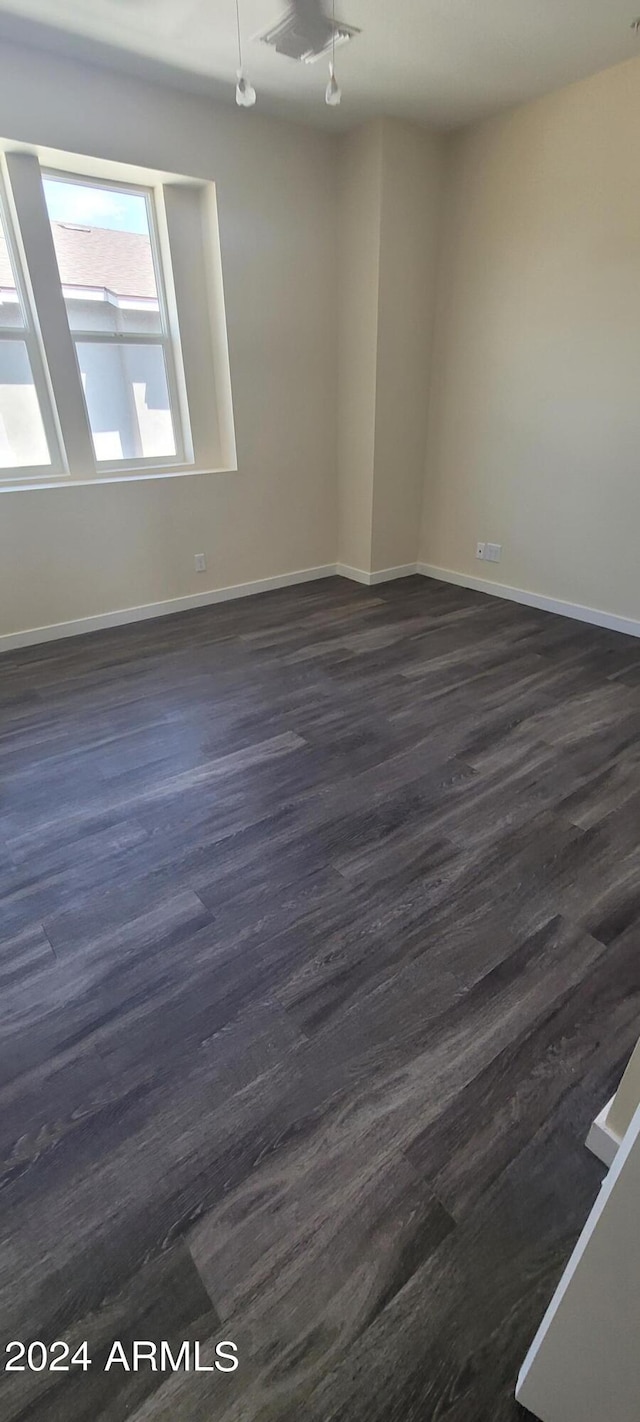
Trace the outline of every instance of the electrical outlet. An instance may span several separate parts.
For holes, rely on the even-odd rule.
[[[485,559],[486,555],[486,545],[483,541],[478,541],[476,547],[476,559]]]
[[[206,571],[206,557],[204,553],[198,553],[194,555],[195,569],[196,573],[201,573]]]
[[[502,550],[502,545],[490,543],[487,543],[485,547],[484,558],[488,561],[495,563],[500,562]]]

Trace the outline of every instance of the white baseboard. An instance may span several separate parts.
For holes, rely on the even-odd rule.
[[[502,584],[486,579],[425,563],[418,563],[417,570],[422,575],[530,606],[636,637],[640,637],[640,621],[578,604],[570,603],[540,594]]]
[[[339,563],[336,567],[337,574],[367,586],[373,586],[383,582],[399,579],[416,574],[419,570],[418,565],[414,563],[370,572]]]
[[[55,640],[150,619],[306,582],[336,575],[336,564],[331,564],[297,571],[250,582],[179,597],[141,606],[127,608],[0,636],[0,652],[7,652]]]
[[[367,571],[339,563],[309,568],[258,580],[134,607],[130,607],[56,624],[0,635],[0,653],[7,652],[68,637],[154,618],[327,577],[339,575],[366,586],[374,586],[381,583],[418,574],[579,620],[640,638],[640,621],[580,605],[566,602],[463,573],[425,563],[410,564],[373,571]]]
[[[350,580],[369,586],[371,582],[371,574],[363,570],[361,570],[339,563],[336,566],[336,572],[338,576],[346,577]]]
[[[586,1146],[595,1156],[609,1168],[611,1167],[621,1144],[621,1140],[609,1125],[607,1119],[615,1098],[612,1098],[601,1111],[593,1122],[586,1140]]]

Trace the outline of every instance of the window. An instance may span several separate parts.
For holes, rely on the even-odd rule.
[[[184,458],[177,400],[173,352],[166,319],[166,304],[151,193],[46,174],[43,186],[69,325],[75,346],[96,460],[109,466],[161,459],[163,463]]]
[[[97,164],[93,173],[52,163],[49,154],[11,150],[0,142],[3,184],[0,193],[0,488],[199,471],[236,467],[214,189],[211,183],[152,174],[115,165]]]
[[[37,343],[17,274],[17,262],[9,241],[9,231],[3,205],[0,205],[0,472],[15,468],[27,475],[37,475],[40,471],[51,472],[54,467],[59,467],[57,444],[53,430],[47,435],[43,416],[43,406],[47,410],[48,402]]]

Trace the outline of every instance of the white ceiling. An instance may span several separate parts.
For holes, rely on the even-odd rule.
[[[286,12],[287,0],[240,0],[246,69],[257,88],[263,109],[325,126],[348,127],[374,115],[389,114],[448,127],[457,126],[524,99],[537,96],[640,53],[640,39],[629,26],[640,9],[640,0],[336,0],[336,16],[361,28],[363,33],[338,53],[336,66],[344,94],[341,109],[328,109],[322,98],[327,75],[325,61],[306,66],[273,53],[253,38]],[[0,0],[0,38],[16,38],[145,74],[159,63],[165,66],[164,76],[180,86],[209,91],[233,102],[236,62],[235,0]]]

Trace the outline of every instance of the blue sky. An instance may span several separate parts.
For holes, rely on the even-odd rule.
[[[120,192],[111,189],[44,178],[43,183],[50,220],[89,226],[93,226],[147,234],[148,230],[145,200],[142,196]]]

